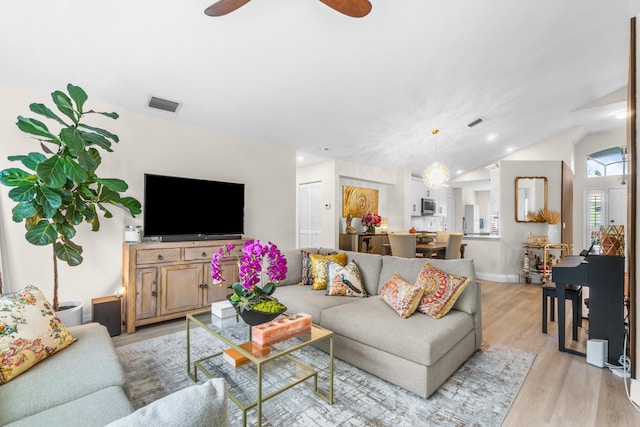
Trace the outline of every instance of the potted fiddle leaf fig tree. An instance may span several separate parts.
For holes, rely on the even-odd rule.
[[[97,114],[113,119],[119,118],[117,113],[99,112],[84,108],[88,97],[83,88],[69,84],[66,93],[58,90],[52,93],[52,99],[59,113],[55,113],[42,103],[31,103],[30,111],[54,122],[60,130],[54,131],[37,119],[18,116],[16,124],[20,130],[32,136],[38,142],[41,152],[32,151],[27,154],[9,156],[8,160],[20,162],[24,168],[10,168],[0,171],[0,183],[11,188],[8,194],[9,198],[17,203],[12,210],[13,222],[24,222],[26,230],[25,238],[29,243],[40,246],[52,245],[53,254],[53,300],[54,310],[59,311],[58,290],[58,260],[64,261],[70,266],[77,266],[83,262],[83,248],[72,240],[76,234],[76,227],[83,222],[90,224],[92,231],[96,232],[100,229],[99,211],[106,218],[112,218],[112,213],[107,209],[108,205],[121,207],[130,212],[132,216],[141,213],[141,203],[133,197],[125,197],[121,194],[129,188],[122,179],[99,177],[96,172],[102,161],[99,149],[112,153],[112,144],[119,141],[118,136],[106,130],[86,124],[84,119]]]

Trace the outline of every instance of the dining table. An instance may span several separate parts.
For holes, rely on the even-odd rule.
[[[416,253],[421,253],[424,257],[433,258],[440,258],[444,259],[445,257],[447,242],[432,242],[428,243],[416,243]],[[461,243],[460,251],[461,255],[461,258],[464,258],[466,243]]]

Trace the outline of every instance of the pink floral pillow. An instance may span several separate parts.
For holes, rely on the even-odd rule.
[[[407,318],[414,313],[419,303],[424,291],[424,286],[413,284],[407,282],[398,274],[394,274],[384,286],[379,290],[379,297],[395,310],[402,318]]]
[[[0,384],[4,384],[27,370],[51,355],[65,348],[76,340],[55,315],[53,308],[48,302],[40,290],[34,286],[28,286],[22,290],[0,296]]]
[[[428,263],[425,263],[416,281],[416,286],[422,286],[425,290],[418,307],[417,311],[428,315],[433,318],[438,319],[446,315],[453,306],[457,299],[470,282],[470,277],[454,275],[441,270]]]

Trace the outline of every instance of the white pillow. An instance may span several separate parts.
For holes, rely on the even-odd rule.
[[[162,427],[199,427],[228,426],[228,417],[226,401],[226,386],[223,378],[213,378],[202,384],[188,387],[155,401],[127,416],[110,423],[107,427],[147,426]]]

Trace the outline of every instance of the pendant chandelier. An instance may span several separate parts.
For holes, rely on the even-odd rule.
[[[450,178],[449,171],[445,165],[438,163],[437,146],[437,134],[439,133],[439,129],[435,129],[431,132],[435,137],[435,153],[436,161],[424,170],[423,175],[423,181],[426,186],[432,188],[436,188],[447,187]]]

